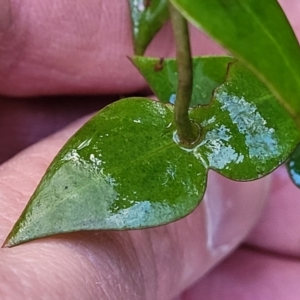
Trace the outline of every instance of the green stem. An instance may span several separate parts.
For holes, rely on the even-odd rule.
[[[178,76],[178,85],[174,110],[174,117],[180,143],[187,146],[193,144],[199,136],[199,128],[190,121],[188,113],[192,95],[193,77],[193,68],[190,44],[188,25],[187,21],[177,9],[169,2],[169,8],[176,47],[177,68]]]

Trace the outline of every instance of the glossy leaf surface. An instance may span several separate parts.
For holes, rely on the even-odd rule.
[[[146,80],[153,91],[160,101],[166,103],[175,101],[178,81],[177,68],[177,63],[175,59],[166,59],[162,60],[157,58],[153,58],[138,56],[131,57],[133,63]],[[202,105],[208,104],[212,97],[214,89],[221,85],[225,81],[228,63],[233,61],[234,59],[230,57],[193,57],[193,91],[192,95],[191,106]]]
[[[281,8],[276,0],[261,1],[253,0],[171,0],[172,3],[194,24],[206,32],[226,48],[237,58],[241,61],[261,79],[265,82],[270,89],[277,97],[295,119],[300,113],[300,48],[297,40]],[[300,122],[298,117],[298,127]]]
[[[284,162],[296,146],[300,136],[300,134],[294,122],[287,112],[282,107],[262,82],[255,77],[252,73],[244,68],[241,64],[236,62],[229,65],[227,77],[225,83],[215,90],[215,96],[210,105],[203,107],[198,107],[191,110],[190,117],[194,119],[194,114],[199,115],[201,119],[205,114],[204,127],[204,131],[211,127],[209,133],[206,133],[206,138],[218,133],[219,138],[213,142],[204,140],[198,147],[202,147],[202,143],[209,145],[208,149],[203,151],[207,153],[207,159],[202,162],[226,177],[237,180],[250,180],[258,178],[270,172],[280,164]]]
[[[208,169],[213,169],[230,178],[237,180],[249,180],[258,178],[270,172],[286,159],[300,139],[298,131],[293,121],[258,79],[238,64],[234,63],[230,66],[226,82],[217,89],[210,105],[191,109],[190,114],[191,119],[202,127],[202,141],[192,149],[181,148],[176,142],[176,131],[172,124],[173,116],[173,105],[142,98],[125,99],[107,106],[80,129],[67,143],[56,157],[6,241],[5,246],[11,246],[34,239],[58,233],[82,230],[143,228],[164,224],[182,218],[194,209],[202,199],[205,189]]]
[[[155,35],[165,23],[169,19],[168,6],[168,0],[129,0],[131,12],[131,17],[133,34],[134,46],[134,50],[135,54],[142,55],[151,41]]]
[[[14,228],[8,239],[7,245],[13,245],[40,237],[62,232],[67,232],[85,229],[118,229],[139,228],[167,223],[184,216],[194,209],[201,199],[205,189],[206,169],[196,158],[179,148],[173,140],[173,132],[170,126],[173,116],[172,107],[149,99],[134,98],[117,102],[108,106],[101,111],[75,134],[58,154],[30,201],[26,209]]]
[[[300,145],[298,145],[298,146],[287,162],[287,167],[290,177],[294,183],[294,184],[300,188]]]

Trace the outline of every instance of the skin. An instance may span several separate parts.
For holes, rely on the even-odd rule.
[[[279,168],[276,172],[258,181],[246,183],[235,183],[210,172],[208,189],[202,204],[188,217],[168,225],[152,229],[121,232],[83,232],[46,238],[9,249],[5,248],[0,249],[0,299],[123,299],[162,300],[265,299],[270,300],[299,299],[300,289],[300,227],[299,223],[300,205],[300,191],[290,183],[285,168]],[[27,202],[50,161],[69,136],[75,132],[89,117],[84,117],[59,130],[72,121],[99,108],[118,97],[105,96],[84,98],[76,97],[32,98],[37,95],[86,94],[109,94],[148,93],[145,83],[125,58],[132,53],[128,12],[126,1],[95,1],[65,0],[44,1],[32,0],[1,0],[0,25],[0,94],[1,119],[0,124],[0,138],[2,142],[0,174],[0,238],[3,242]],[[174,52],[169,26],[163,29],[148,51],[149,55],[169,56]],[[194,54],[222,53],[221,49],[210,42],[207,38],[193,30],[192,35]],[[295,29],[300,33],[299,13],[300,7],[296,0],[289,0],[282,3]],[[8,160],[14,153],[39,140],[40,141]],[[58,130],[58,132],[42,140],[42,138]],[[7,98],[7,95],[27,98]]]

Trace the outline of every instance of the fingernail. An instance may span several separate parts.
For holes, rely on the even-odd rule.
[[[0,32],[5,32],[9,27],[11,23],[11,13],[10,0],[0,0]]]
[[[204,200],[205,205],[207,229],[207,247],[211,254],[217,257],[222,257],[233,250],[247,235],[259,217],[264,207],[269,189],[270,185],[270,175],[264,178],[253,182],[235,182],[225,178],[213,172],[209,173],[208,186]]]

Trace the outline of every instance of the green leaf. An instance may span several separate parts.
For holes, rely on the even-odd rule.
[[[215,90],[215,96],[210,105],[203,107],[198,107],[191,110],[190,117],[193,119],[206,118],[200,123],[204,125],[203,131],[210,130],[206,134],[206,138],[217,133],[218,140],[203,142],[197,147],[207,147],[204,151],[207,156],[204,160],[202,157],[202,162],[226,177],[237,180],[253,180],[265,175],[273,170],[279,165],[284,162],[296,146],[300,138],[300,134],[295,123],[286,111],[278,102],[268,89],[259,79],[246,69],[239,63],[236,62],[229,65],[228,74],[225,83]]]
[[[205,191],[208,170],[213,169],[233,180],[249,180],[258,178],[270,172],[286,159],[300,139],[299,133],[293,121],[277,102],[267,88],[254,76],[239,64],[235,63],[230,65],[226,82],[217,89],[210,105],[196,107],[190,110],[190,118],[202,127],[202,140],[192,149],[181,148],[176,142],[176,133],[173,123],[173,105],[142,98],[125,99],[107,106],[82,127],[67,143],[57,155],[4,244],[12,246],[34,239],[54,234],[82,230],[111,229],[116,230],[152,227],[170,222],[183,217],[192,211],[199,203]]]
[[[294,118],[298,117],[300,113],[300,49],[297,40],[280,6],[276,0],[260,1],[252,0],[170,0],[192,23],[202,29],[226,48],[237,58],[241,61],[261,79],[265,83]],[[300,126],[300,118],[297,118],[298,126]]]
[[[200,201],[205,189],[207,170],[198,162],[196,158],[179,148],[173,140],[173,130],[170,126],[173,116],[173,111],[171,105],[167,105],[144,98],[132,98],[113,103],[102,110],[79,130],[67,143],[55,158],[16,225],[8,238],[6,245],[11,246],[33,239],[62,232],[76,231],[86,229],[117,229],[140,228],[167,223],[182,217],[192,211]]]
[[[162,60],[158,58],[152,58],[139,56],[135,56],[130,59],[148,83],[151,88],[160,101],[166,103],[170,102],[174,103],[176,96],[178,82],[177,67],[177,63],[175,59],[166,59]],[[216,57],[193,57],[193,88],[191,106],[204,105],[208,104],[212,98],[214,89],[221,85],[225,81],[228,63],[235,60],[231,57],[223,57],[220,56]]]
[[[168,6],[168,0],[129,0],[131,12],[131,17],[133,34],[134,46],[134,50],[135,54],[142,55],[145,51],[148,45],[152,39],[155,35],[167,21],[169,17]]]
[[[289,159],[288,159],[287,164],[288,174],[289,172],[290,177],[296,186],[300,188],[300,145],[298,145],[298,146]]]

